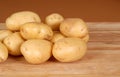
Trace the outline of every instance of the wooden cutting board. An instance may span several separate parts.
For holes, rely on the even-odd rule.
[[[0,63],[0,77],[38,77],[38,76],[45,77],[120,77],[120,22],[87,22],[90,33],[90,40],[88,44],[88,50],[85,56],[80,60],[76,62],[68,63],[61,63],[52,58],[47,62],[43,63],[44,64],[34,65],[28,64],[23,57],[15,57],[9,56],[8,60],[6,62],[2,63]],[[0,29],[5,29],[5,28],[4,24],[0,24]]]

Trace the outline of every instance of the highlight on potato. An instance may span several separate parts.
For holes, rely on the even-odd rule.
[[[53,47],[52,53],[53,55],[58,61],[63,62],[71,62],[76,61],[82,58],[85,54],[87,50],[87,46],[85,42],[79,38],[74,38],[68,37],[70,38],[65,38],[61,39],[56,42],[55,43]]]
[[[30,11],[20,11],[22,12],[18,12],[14,13],[7,18],[5,24],[6,22],[6,27],[11,30],[14,31],[15,31],[19,30],[21,25],[26,23],[29,22],[39,22],[40,24],[41,20],[39,16],[39,15],[34,12]]]
[[[11,55],[16,57],[23,56],[28,63],[33,64],[40,64],[45,62],[48,61],[51,56],[53,56],[57,61],[62,62],[74,62],[79,60],[83,58],[85,55],[87,51],[87,44],[89,40],[89,33],[88,28],[85,22],[80,18],[64,18],[64,16],[58,13],[52,13],[46,16],[45,18],[45,22],[42,22],[40,17],[37,13],[30,11],[22,11],[11,14],[5,21],[6,27],[6,29],[2,30],[0,30],[0,63],[6,61],[8,57],[8,55]]]
[[[46,24],[48,24],[52,29],[52,30],[56,31],[59,30],[59,27],[61,23],[64,19],[65,18],[61,15],[57,13],[53,13],[51,14],[47,16],[46,16],[45,20]]]
[[[0,63],[6,61],[8,57],[8,50],[6,46],[4,44],[0,42]]]
[[[20,29],[20,32],[23,38],[26,39],[42,39],[51,40],[53,35],[53,32],[51,28],[47,25],[42,23],[30,22],[29,23],[23,24]]]
[[[10,55],[17,56],[21,55],[20,48],[21,45],[24,41],[25,40],[21,37],[20,32],[16,32],[6,37],[3,42],[6,46],[8,48],[9,52]]]
[[[52,43],[50,41],[37,39],[31,39],[33,40],[28,40],[26,41],[22,44],[20,50],[21,48],[21,52],[24,57],[25,57],[26,61],[32,64],[37,64],[42,63],[46,61],[51,57],[52,47]]]
[[[68,37],[76,37],[80,38],[83,37],[88,34],[88,29],[86,24],[82,19],[78,18],[67,18],[61,23],[60,28],[61,33]]]

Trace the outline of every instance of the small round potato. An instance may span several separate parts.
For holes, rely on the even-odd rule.
[[[60,28],[61,34],[62,32],[65,36],[72,37],[83,37],[88,34],[88,30],[86,25],[84,21],[82,19],[78,18],[68,18],[66,19],[61,23]]]
[[[21,48],[20,48],[23,55],[28,63],[34,64],[38,64],[42,63],[46,61],[50,58],[52,53],[51,54],[52,50],[52,43],[46,40],[36,39],[30,39],[32,40],[28,40],[24,42],[21,46]]]
[[[9,50],[9,54],[14,55],[12,56],[17,56],[21,55],[20,48],[21,45],[24,41],[19,32],[16,32],[6,37],[3,42],[4,42],[4,43],[8,49]]]
[[[59,40],[63,38],[65,38],[65,36],[58,31],[54,31],[54,33],[51,41],[54,43]]]
[[[0,42],[0,63],[6,61],[8,57],[8,50],[6,46]]]
[[[54,30],[59,30],[60,23],[64,20],[64,17],[61,15],[57,13],[53,13],[49,15],[45,18],[46,25],[47,24]]]
[[[22,26],[20,30],[20,32],[24,39],[42,39],[51,40],[53,35],[53,31],[52,30],[48,25],[42,23],[38,23],[32,22],[31,23],[27,23],[23,25]]]
[[[53,46],[53,48],[52,53],[55,58],[59,61],[62,62],[71,62],[76,61],[82,58],[85,54],[87,50],[87,47],[85,42],[79,38],[65,38],[61,39],[56,42],[55,43]]]
[[[12,34],[12,31],[8,30],[7,30],[0,30],[0,41],[1,41],[5,40],[3,39]]]
[[[11,16],[6,19],[6,24],[7,28],[13,31],[19,30],[21,25],[26,23],[29,22],[41,22],[41,20],[38,14],[35,13],[30,11],[20,11],[22,12],[17,12],[12,14]]]
[[[87,34],[87,35],[81,38],[81,39],[87,43],[89,40],[89,34]]]

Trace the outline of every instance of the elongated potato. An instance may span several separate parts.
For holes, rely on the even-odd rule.
[[[60,23],[64,20],[64,17],[61,15],[57,13],[53,13],[49,15],[45,18],[45,22],[54,30],[59,30]]]
[[[48,25],[41,23],[37,23],[33,22],[35,23],[27,23],[23,25],[22,26],[20,30],[20,32],[24,39],[42,39],[51,40],[53,35],[53,31],[52,30]]]
[[[51,41],[54,43],[59,40],[63,38],[65,38],[65,36],[58,31],[54,31],[54,33]]]
[[[24,41],[19,32],[16,32],[6,37],[3,42],[4,42],[4,43],[8,49],[9,50],[9,54],[14,55],[12,56],[17,56],[21,55],[20,48],[21,45]]]
[[[13,31],[19,30],[21,25],[26,23],[29,22],[41,22],[41,20],[38,14],[35,13],[30,11],[20,11],[22,12],[17,12],[12,14],[11,16],[6,19],[6,24],[7,28]]]
[[[87,35],[81,38],[81,39],[87,43],[89,40],[89,34],[87,34]]]
[[[61,33],[65,35],[65,36],[72,37],[83,37],[88,34],[88,30],[86,25],[84,21],[82,19],[78,18],[68,18],[66,19],[61,23],[60,28]]]
[[[82,58],[85,54],[87,50],[87,47],[85,42],[79,38],[65,38],[61,39],[55,42],[55,45],[54,43],[52,53],[55,58],[59,61],[62,62],[71,62],[76,61]]]
[[[24,42],[21,46],[21,51],[27,62],[28,62],[32,64],[38,64],[42,63],[46,61],[51,57],[52,43],[46,40],[34,39],[30,40],[28,40]]]
[[[8,50],[6,46],[0,42],[0,63],[6,61],[8,57]]]
[[[5,40],[3,39],[12,34],[12,31],[8,30],[7,30],[0,30],[0,41],[1,41]]]

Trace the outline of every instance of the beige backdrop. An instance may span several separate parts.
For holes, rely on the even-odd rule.
[[[45,16],[51,13],[56,12],[60,13],[66,17],[79,17],[85,20],[86,21],[120,21],[120,0],[0,0],[0,22],[5,22],[5,19],[11,14],[18,11],[26,10],[30,10],[35,12],[39,14],[42,19],[43,21],[45,17]]]

